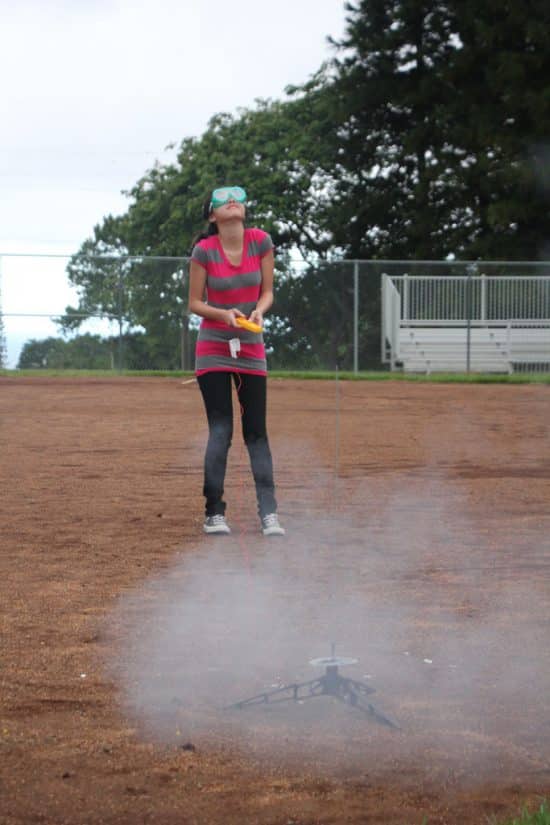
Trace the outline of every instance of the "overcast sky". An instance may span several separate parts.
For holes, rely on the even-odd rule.
[[[126,202],[120,191],[131,186],[157,160],[170,160],[164,147],[191,135],[201,135],[213,113],[253,105],[255,97],[283,97],[286,84],[304,82],[332,52],[326,35],[341,36],[344,26],[343,0],[177,0],[35,0],[0,0],[2,40],[0,67],[3,85],[0,101],[0,178],[1,184],[0,251],[55,250],[73,252],[105,214],[125,211]]]
[[[286,85],[303,82],[333,53],[326,36],[341,37],[346,23],[343,0],[144,0],[0,0],[1,22],[0,75],[3,79],[0,107],[0,253],[74,253],[105,215],[125,212],[128,203],[121,191],[130,188],[155,161],[168,162],[175,154],[165,148],[189,135],[200,136],[212,114],[253,105],[256,97],[283,98]],[[29,259],[18,263],[5,257],[2,262],[4,312],[42,312],[49,300],[52,311],[62,309],[70,296],[57,267],[38,270]],[[9,340],[14,335],[22,324],[5,318]]]

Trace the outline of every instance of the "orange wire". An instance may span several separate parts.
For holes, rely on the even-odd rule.
[[[242,510],[242,505],[245,499],[245,484],[244,473],[241,473],[241,482],[239,486],[240,492],[240,506],[236,507],[239,514],[237,521],[238,529],[237,533],[240,550],[245,560],[249,576],[251,576],[252,571],[250,557],[243,539],[244,535],[241,518]],[[241,433],[242,431],[242,423],[244,416],[244,408],[241,401],[239,392],[242,388],[242,379],[240,373],[236,372],[237,382],[236,387],[237,399],[239,406],[241,418]]]

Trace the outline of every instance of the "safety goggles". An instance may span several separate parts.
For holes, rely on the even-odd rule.
[[[246,192],[243,187],[237,186],[231,187],[224,187],[213,190],[211,197],[210,209],[215,209],[231,201],[234,201],[238,203],[245,203],[247,197]]]

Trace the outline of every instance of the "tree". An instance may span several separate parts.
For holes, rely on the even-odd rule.
[[[465,208],[461,198],[462,188],[453,167],[456,148],[438,115],[452,94],[448,68],[457,50],[454,16],[448,4],[439,0],[363,0],[356,4],[347,3],[347,27],[343,39],[337,44],[339,55],[317,80],[324,92],[321,97],[334,125],[326,137],[333,144],[332,201],[324,217],[332,229],[334,245],[342,250],[346,257],[366,259],[379,258],[403,259],[443,257],[462,244]],[[311,85],[303,87],[306,94],[311,91]]]
[[[25,343],[22,349],[17,366],[18,369],[109,369],[111,365],[108,343],[97,335],[87,334],[68,341],[52,337],[41,340],[33,339]]]
[[[456,2],[457,33],[462,46],[455,56],[452,73],[454,94],[447,113],[454,127],[456,141],[464,149],[463,182],[475,219],[468,251],[472,257],[528,260],[548,255],[549,220],[548,137],[550,130],[550,54],[548,47],[550,32],[550,7],[545,0],[508,1],[486,0],[475,2]]]
[[[548,187],[538,185],[550,122],[550,54],[546,46],[550,32],[550,6],[541,0],[499,2],[492,0],[363,0],[345,5],[348,13],[346,35],[337,45],[342,56],[333,61],[333,77],[324,83],[333,94],[341,159],[338,209],[330,221],[336,227],[338,215],[345,218],[335,236],[335,244],[345,245],[346,255],[370,258],[439,258],[452,254],[458,257],[534,258],[548,238]]]
[[[121,340],[118,336],[103,338],[98,335],[84,334],[67,340],[53,337],[40,340],[33,339],[25,343],[22,349],[17,367],[19,369],[113,369],[119,365],[119,346],[123,351],[123,367],[130,370],[153,369],[173,369],[179,366],[172,361],[166,362],[164,352],[160,352],[155,348],[153,339],[143,333],[124,334]]]
[[[245,180],[251,197],[249,208],[250,221],[259,223],[271,232],[278,249],[278,267],[289,268],[288,249],[298,249],[304,259],[313,256],[321,260],[326,255],[331,240],[316,221],[318,204],[314,192],[321,184],[314,158],[303,151],[303,136],[311,112],[300,99],[284,104],[258,100],[254,110],[241,110],[237,115],[221,114],[213,117],[203,137],[185,139],[181,144],[177,164],[164,167],[156,166],[145,175],[129,193],[131,201],[127,214],[120,218],[109,217],[94,229],[94,237],[87,240],[68,265],[70,282],[79,289],[80,299],[77,307],[68,307],[59,322],[64,330],[76,329],[89,315],[98,314],[119,318],[126,330],[143,327],[158,350],[178,356],[180,330],[186,302],[186,276],[183,257],[188,255],[201,224],[202,203],[217,183]],[[150,256],[172,256],[172,260],[154,261]]]
[[[271,233],[277,248],[278,288],[271,333],[275,351],[292,360],[309,351],[303,342],[315,341],[315,352],[336,363],[343,343],[329,328],[330,317],[340,329],[350,327],[349,276],[334,276],[333,264],[340,259],[415,259],[457,257],[534,257],[548,238],[548,185],[540,187],[550,115],[548,34],[550,10],[542,0],[506,0],[359,0],[346,4],[346,30],[333,58],[302,86],[290,89],[284,101],[256,101],[254,108],[214,115],[203,135],[182,140],[175,164],[153,166],[129,192],[129,211],[120,218],[107,217],[70,263],[69,277],[80,290],[79,306],[68,310],[61,322],[64,329],[76,329],[82,321],[70,315],[101,312],[118,317],[123,333],[144,328],[158,357],[177,357],[182,319],[185,327],[185,270],[183,262],[199,229],[203,200],[216,184],[245,183],[251,197],[250,219]],[[362,302],[369,307],[359,318],[371,359],[378,349],[379,279],[361,278]],[[173,258],[159,265],[148,259],[156,254]],[[302,256],[303,266],[292,266],[290,254]]]

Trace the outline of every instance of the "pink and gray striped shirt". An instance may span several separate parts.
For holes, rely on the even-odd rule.
[[[211,306],[224,309],[238,308],[247,318],[255,308],[261,292],[261,259],[274,247],[271,238],[266,232],[257,228],[245,228],[242,259],[239,265],[232,264],[225,254],[218,234],[213,235],[198,242],[192,252],[192,259],[206,270],[206,301]],[[226,371],[267,375],[265,351],[262,333],[254,333],[219,322],[203,318],[200,327],[197,341],[195,371],[197,375],[213,371]],[[239,337],[241,350],[237,358],[230,356],[229,340]]]

